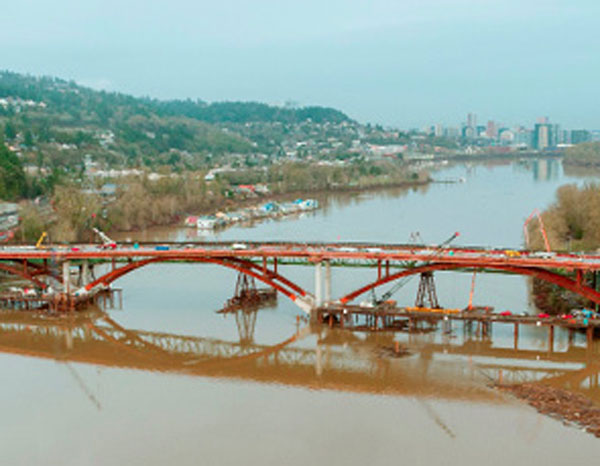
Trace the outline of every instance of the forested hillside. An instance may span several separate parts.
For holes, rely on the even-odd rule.
[[[337,123],[350,121],[347,116],[336,110],[319,107],[311,107],[295,109],[275,107],[259,103],[226,102],[209,104],[201,101],[163,101],[89,89],[73,82],[49,77],[34,77],[5,71],[0,73],[0,134],[8,149],[2,145],[0,175],[0,198],[11,199],[39,194],[56,183],[61,176],[68,176],[82,170],[85,156],[105,168],[146,167],[155,170],[165,166],[171,171],[206,169],[221,163],[231,163],[233,158],[269,157],[281,153],[280,144],[289,131],[280,129],[281,124],[320,123]],[[242,135],[243,123],[258,126]],[[35,181],[25,181],[25,174],[35,175]]]

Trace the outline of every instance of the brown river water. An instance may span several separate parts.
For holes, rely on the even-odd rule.
[[[2,436],[0,464],[126,465],[203,464],[226,465],[317,464],[332,465],[445,464],[452,465],[589,464],[600,451],[600,440],[574,426],[540,414],[522,402],[491,387],[492,382],[553,380],[600,402],[597,378],[598,345],[587,350],[583,334],[571,340],[558,330],[551,353],[545,328],[522,328],[516,350],[511,327],[495,326],[487,340],[465,332],[459,323],[449,332],[436,331],[419,334],[349,332],[306,323],[302,311],[281,295],[275,305],[258,311],[224,315],[216,313],[233,292],[235,273],[212,265],[156,264],[122,277],[114,286],[123,288],[123,308],[103,312],[97,309],[59,318],[12,312],[0,313],[0,370],[2,374]],[[416,230],[427,243],[438,243],[460,230],[459,244],[514,248],[522,245],[522,222],[533,209],[549,205],[559,184],[586,181],[565,176],[558,161],[543,161],[451,167],[435,175],[439,178],[466,178],[466,183],[434,184],[425,188],[324,197],[322,209],[307,215],[233,228],[206,237],[182,228],[160,229],[128,236],[134,240],[292,240],[406,242]],[[533,312],[527,278],[497,274],[478,274],[474,302],[519,312]],[[438,296],[445,307],[465,307],[472,275],[454,272],[436,274]],[[374,277],[374,270],[333,268],[333,296],[342,295]],[[308,267],[286,265],[279,270],[307,289],[312,289],[313,271]],[[402,305],[414,302],[418,280],[413,280],[394,296]]]

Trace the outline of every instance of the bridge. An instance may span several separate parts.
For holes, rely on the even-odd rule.
[[[29,281],[39,290],[51,290],[65,302],[76,304],[108,287],[121,277],[143,267],[166,262],[180,262],[214,264],[229,268],[266,284],[293,301],[304,311],[310,312],[330,303],[346,305],[371,290],[413,275],[430,278],[435,271],[462,270],[491,270],[533,277],[552,283],[579,295],[595,303],[600,303],[600,294],[597,290],[597,273],[600,268],[600,254],[569,254],[469,247],[446,247],[406,244],[264,242],[195,242],[191,243],[125,243],[112,248],[106,248],[99,244],[64,244],[41,249],[28,245],[3,246],[0,250],[0,270]],[[358,289],[337,298],[331,296],[331,279],[332,267],[366,267],[374,270],[373,278]],[[289,264],[314,266],[314,290],[303,289],[284,273],[284,266]]]

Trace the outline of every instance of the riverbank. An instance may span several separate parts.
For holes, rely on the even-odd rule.
[[[600,408],[592,401],[583,395],[550,386],[537,383],[522,383],[524,384],[504,385],[500,384],[495,387],[524,401],[541,413],[560,420],[569,425],[577,426],[600,439]]]
[[[362,186],[342,185],[329,188],[310,191],[300,190],[274,194],[266,194],[259,197],[250,197],[234,199],[225,199],[223,203],[208,209],[203,209],[183,215],[177,215],[170,222],[153,224],[145,228],[140,228],[125,230],[111,230],[110,233],[119,235],[139,232],[156,228],[186,226],[185,219],[189,217],[216,216],[220,211],[224,213],[248,209],[259,204],[275,203],[280,204],[287,204],[299,199],[303,199],[309,196],[317,201],[319,209],[323,207],[323,202],[327,196],[338,194],[356,194],[401,189],[422,189],[434,182],[427,174],[427,178],[418,180],[408,180],[390,183],[384,183]],[[266,216],[262,218],[251,218],[252,222],[259,222],[270,217]],[[295,214],[313,211],[317,209],[310,209],[305,211],[291,212]]]
[[[561,151],[551,152],[524,151],[522,152],[490,152],[471,154],[444,155],[434,159],[435,161],[446,160],[449,162],[489,162],[505,160],[512,161],[523,159],[531,160],[540,158],[549,159],[563,159],[565,154]]]
[[[226,212],[242,208],[252,203],[262,203],[281,198],[288,200],[303,197],[313,198],[318,193],[334,193],[418,185],[430,182],[428,172],[425,168],[408,165],[398,160],[374,160],[340,164],[328,164],[294,161],[287,161],[264,168],[241,169],[223,172],[209,178],[207,174],[201,171],[165,174],[157,178],[152,178],[145,173],[108,181],[99,189],[83,189],[76,183],[56,187],[51,203],[56,218],[44,220],[35,207],[21,209],[22,223],[22,240],[33,242],[46,230],[53,241],[90,241],[93,227],[111,234],[118,232],[135,232],[158,226],[170,226],[178,224],[187,215],[210,215],[219,211]],[[437,165],[433,164],[427,168],[436,169]]]
[[[588,142],[586,143],[581,143],[567,149],[564,161],[565,166],[568,166],[581,169],[600,169],[600,142]]]

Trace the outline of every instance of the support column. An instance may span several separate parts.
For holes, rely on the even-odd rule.
[[[70,275],[70,261],[66,260],[62,264],[63,284],[64,292],[68,294],[70,294],[71,290]]]
[[[322,285],[323,280],[322,279],[322,264],[323,263],[319,262],[315,264],[315,306],[318,307],[322,306],[323,302]]]
[[[90,271],[89,262],[87,259],[82,262],[81,275],[81,285],[85,287],[86,285],[90,283]]]
[[[331,302],[331,266],[330,261],[325,261],[325,303],[328,304]]]
[[[596,270],[592,272],[593,276],[593,287],[595,291],[598,291],[599,282],[598,277],[598,271]],[[594,305],[596,314],[597,313],[599,312],[599,303],[595,302]]]
[[[43,283],[47,284],[45,285],[50,285],[51,279],[50,281],[51,274],[48,265],[48,259],[43,259],[44,275],[43,273],[42,279]]]

